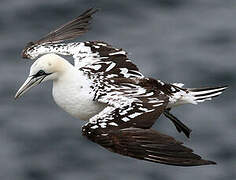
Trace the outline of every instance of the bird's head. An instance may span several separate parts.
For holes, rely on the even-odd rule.
[[[33,63],[30,69],[30,72],[28,77],[22,86],[20,87],[15,96],[15,100],[16,99],[21,96],[30,89],[35,86],[43,82],[50,80],[56,80],[65,70],[65,64],[67,64],[63,58],[55,54],[47,54],[42,56]]]

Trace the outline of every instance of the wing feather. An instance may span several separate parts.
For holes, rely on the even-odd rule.
[[[113,152],[126,156],[157,163],[179,166],[196,166],[205,165],[216,164],[215,162],[202,159],[199,155],[193,153],[193,150],[187,147],[183,146],[181,142],[176,141],[175,139],[171,137],[157,132],[151,129],[130,128],[113,130],[99,128],[93,131],[87,127],[89,126],[83,126],[83,134],[89,139],[94,142]]]
[[[98,9],[94,9],[93,8],[89,9],[76,18],[64,24],[55,30],[50,32],[50,33],[38,40],[34,42],[29,42],[23,50],[22,53],[22,57],[25,58],[29,58],[29,56],[26,52],[36,46],[47,43],[56,43],[61,42],[66,40],[70,40],[75,38],[87,32],[89,29],[90,22],[92,18],[92,15],[98,11]]]
[[[90,22],[92,18],[92,15],[98,11],[98,9],[95,9],[91,8],[83,13],[79,16],[73,20],[72,20],[61,26],[57,29],[51,32],[39,40],[34,42],[36,43],[34,44],[41,44],[47,42],[52,42],[50,43],[65,41],[63,40],[68,40],[73,39],[87,32],[89,29]]]

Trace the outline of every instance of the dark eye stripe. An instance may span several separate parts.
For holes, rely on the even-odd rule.
[[[42,76],[46,76],[51,74],[53,73],[46,73],[45,71],[41,70],[39,71],[34,75],[32,76],[35,78]]]
[[[42,76],[47,74],[42,70],[38,71],[34,76],[35,77],[37,77]]]

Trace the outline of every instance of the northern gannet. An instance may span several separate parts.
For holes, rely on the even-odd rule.
[[[65,43],[60,42],[73,39],[89,30],[87,29],[92,16],[97,10],[89,9],[77,18],[63,25],[37,41],[28,43],[22,52],[22,58],[37,59],[30,68],[30,72],[28,78],[15,95],[15,99],[21,96],[32,87],[49,80],[53,80],[53,85],[52,94],[55,101],[60,107],[73,116],[82,120],[89,121],[82,128],[82,134],[92,141],[104,147],[113,152],[139,159],[171,165],[182,166],[197,166],[202,165],[215,164],[215,162],[202,159],[201,157],[193,153],[193,150],[182,145],[182,143],[169,136],[160,133],[150,128],[162,113],[172,121],[179,132],[184,132],[188,138],[191,130],[174,116],[170,112],[171,108],[184,104],[195,104],[209,100],[216,96],[220,95],[228,86],[208,88],[183,88],[183,84],[179,83],[170,84],[162,81],[144,77],[139,71],[136,65],[129,60],[125,51],[111,46],[104,42],[96,41]],[[61,56],[73,56],[74,60],[74,66]]]

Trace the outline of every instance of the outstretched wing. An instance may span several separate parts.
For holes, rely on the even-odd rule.
[[[169,136],[159,133],[156,131],[151,129],[131,128],[112,130],[99,128],[95,130],[91,129],[87,126],[83,126],[83,135],[87,136],[87,138],[96,143],[111,151],[122,155],[153,162],[158,163],[171,165],[182,166],[198,166],[203,165],[216,164],[215,162],[202,159],[200,156],[193,153],[193,150],[182,145],[182,143],[177,141],[173,138]]]
[[[92,75],[96,74],[99,75],[107,76],[108,78],[113,77],[121,77],[130,78],[135,77],[142,78],[143,76],[139,71],[136,65],[134,64],[128,59],[127,54],[123,49],[115,48],[108,44],[100,41],[76,43],[57,43],[62,41],[72,39],[88,31],[88,26],[92,18],[92,15],[98,10],[94,9],[89,9],[81,15],[75,19],[63,25],[56,30],[49,33],[49,34],[37,41],[28,43],[26,47],[22,50],[22,57],[24,58],[35,59],[41,55],[49,53],[55,53],[59,55],[73,56],[75,65],[77,68],[82,70]]]
[[[32,49],[33,48],[46,43],[50,44],[51,43],[56,43],[67,40],[73,39],[85,33],[89,30],[89,25],[93,14],[99,10],[91,8],[73,20],[61,26],[57,29],[51,32],[39,40],[38,40],[34,42],[29,42],[23,50],[22,53],[22,57],[25,58],[31,58],[28,51]]]
[[[49,53],[55,53],[59,55],[73,56],[74,60],[75,66],[76,67],[91,75],[101,75],[105,76],[109,78],[114,77],[121,77],[130,78],[135,77],[142,78],[143,76],[139,71],[136,65],[134,64],[128,59],[127,54],[123,49],[115,48],[108,44],[100,41],[76,43],[57,43],[65,40],[72,39],[88,31],[88,26],[92,18],[92,15],[98,10],[94,9],[89,9],[77,18],[63,25],[56,30],[50,33],[44,37],[37,41],[28,43],[26,47],[22,50],[22,57],[24,58],[35,59],[41,55]]]
[[[159,116],[159,113],[153,114],[152,115],[147,113],[141,114],[128,110],[117,108],[111,107],[107,107],[98,115],[90,119],[90,122],[83,126],[82,131],[83,135],[92,141],[96,143],[113,152],[139,159],[165,164],[180,166],[197,166],[202,165],[215,164],[214,162],[201,159],[201,157],[195,154],[194,154],[192,150],[182,145],[182,143],[177,141],[173,138],[169,136],[161,134],[153,130],[148,128],[150,125],[149,121]],[[121,116],[125,114],[126,118]],[[160,112],[160,109],[156,110]]]

